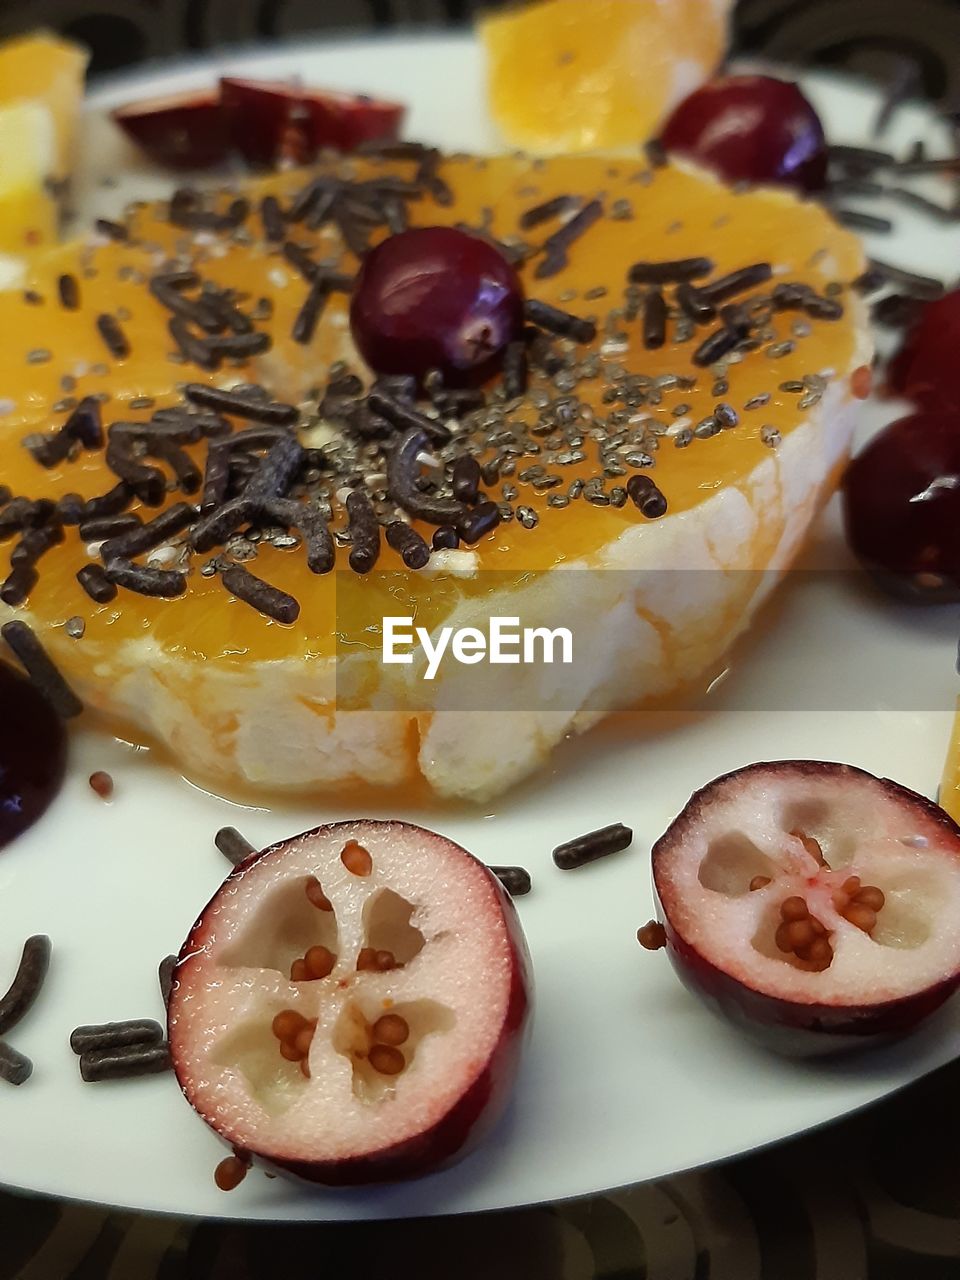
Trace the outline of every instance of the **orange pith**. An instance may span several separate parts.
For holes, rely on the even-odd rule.
[[[168,226],[161,208],[143,207],[131,217],[132,242],[66,246],[36,262],[28,284],[44,301],[28,303],[20,292],[0,295],[0,322],[7,337],[0,351],[0,385],[8,399],[0,426],[0,476],[14,493],[31,497],[102,494],[116,482],[100,453],[88,453],[49,472],[41,468],[20,443],[25,432],[58,427],[66,414],[52,409],[63,396],[107,392],[105,422],[150,416],[128,406],[135,397],[150,396],[158,406],[178,401],[181,381],[263,381],[277,398],[297,401],[309,387],[324,384],[331,361],[352,358],[344,296],[333,296],[312,344],[302,349],[288,339],[307,286],[275,248],[263,245],[258,215],[249,219],[253,244],[236,244],[227,236],[189,234]],[[456,198],[449,209],[426,200],[409,205],[414,225],[464,222],[477,227],[489,208],[493,235],[515,236],[521,211],[565,191],[630,202],[631,218],[605,218],[571,248],[569,266],[553,279],[535,279],[536,256],[523,270],[528,295],[600,319],[600,337],[582,355],[602,347],[606,312],[622,303],[626,270],[631,262],[709,254],[719,273],[768,259],[785,280],[806,280],[822,294],[831,281],[850,282],[862,268],[860,246],[819,208],[773,192],[735,194],[708,178],[672,166],[645,178],[643,164],[578,157],[537,162],[516,158],[446,160],[442,171]],[[88,558],[74,527],[66,529],[66,542],[44,556],[28,605],[33,620],[55,629],[77,614],[87,622],[83,642],[66,641],[60,660],[87,676],[121,641],[145,638],[195,664],[198,681],[207,659],[225,663],[331,655],[335,649],[337,574],[310,575],[303,553],[262,545],[252,570],[302,602],[296,625],[280,626],[229,596],[217,579],[199,576],[204,557],[194,557],[185,598],[157,601],[122,590],[113,604],[95,606],[74,578]],[[849,310],[839,322],[810,321],[810,336],[794,337],[795,350],[772,360],[764,350],[750,352],[728,369],[729,390],[717,396],[711,371],[693,368],[690,357],[706,328],[691,342],[646,351],[637,321],[612,326],[627,333],[627,347],[607,350],[603,363],[642,373],[696,376],[693,390],[664,390],[662,406],[638,409],[640,416],[675,425],[671,410],[682,402],[690,406],[684,419],[695,425],[723,399],[740,413],[740,426],[680,450],[665,436],[651,472],[674,514],[693,507],[724,485],[749,489],[748,475],[769,453],[760,429],[772,424],[784,437],[808,415],[797,394],[778,390],[781,383],[848,368],[856,332]],[[167,315],[142,281],[174,253],[193,254],[204,277],[273,303],[273,349],[262,361],[213,374],[171,360]],[[631,502],[619,509],[576,502],[557,510],[512,476],[521,496],[541,517],[536,529],[504,524],[475,548],[482,570],[539,571],[591,552],[644,519]],[[377,569],[397,571],[395,589],[424,619],[444,608],[464,586],[412,574],[386,546]],[[319,260],[330,258],[352,272],[356,263],[331,229],[311,234],[298,224],[290,234]],[[118,312],[133,347],[128,360],[112,360],[96,330],[95,316]],[[603,422],[612,408],[601,397],[610,380],[602,375],[575,390]],[[81,286],[80,310],[64,310],[57,302],[56,277],[73,271]],[[564,483],[598,474],[597,443],[587,436],[585,463],[563,468]],[[275,189],[285,200],[304,183],[303,174],[289,174],[258,184],[252,195]],[[384,614],[384,573],[363,581],[376,619]],[[411,173],[408,162],[352,162],[351,171]],[[753,567],[764,567],[772,549],[761,528],[749,553]],[[777,340],[790,338],[797,312],[773,317]],[[762,408],[746,412],[744,404],[762,393],[772,397]],[[0,544],[0,577],[5,576],[12,543]],[[537,411],[527,404],[511,416],[533,422]],[[534,243],[556,228],[554,223],[527,234]],[[29,363],[37,348],[52,353],[48,362]],[[603,285],[604,298],[585,300],[584,294]],[[558,391],[535,378],[530,390]],[[337,568],[350,573],[341,547]],[[500,500],[500,484],[487,487]]]

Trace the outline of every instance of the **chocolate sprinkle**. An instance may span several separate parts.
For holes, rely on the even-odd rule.
[[[733,351],[741,340],[743,335],[736,330],[725,325],[712,333],[701,343],[692,356],[692,362],[699,367],[708,367]]]
[[[335,566],[335,546],[328,524],[316,507],[292,499],[265,500],[262,504],[262,516],[287,528],[295,528],[301,535],[306,545],[308,570],[316,574],[329,573]]]
[[[100,234],[114,241],[119,242],[127,241],[130,237],[127,228],[123,225],[117,222],[104,218],[97,218],[94,224],[95,230]]]
[[[115,599],[118,593],[118,587],[108,579],[101,566],[96,564],[90,564],[80,569],[76,575],[78,582],[90,598],[99,604],[106,604]]]
[[[521,229],[528,230],[536,227],[547,221],[579,208],[582,203],[580,197],[568,194],[562,194],[545,201],[527,210],[520,215],[519,224]]]
[[[154,519],[144,524],[139,524],[103,543],[100,554],[105,561],[116,559],[130,559],[158,547],[196,523],[198,516],[196,507],[181,501],[171,506]]]
[[[33,1070],[33,1064],[30,1059],[16,1050],[5,1042],[0,1039],[0,1079],[12,1085],[19,1086],[29,1079]]]
[[[471,504],[477,500],[481,476],[480,466],[476,459],[469,455],[463,455],[455,460],[452,472],[452,487],[454,498],[460,502]]]
[[[658,519],[667,512],[667,500],[650,476],[643,474],[635,474],[628,479],[626,485],[627,494],[645,517],[649,519]]]
[[[468,545],[475,544],[492,531],[501,523],[501,514],[498,505],[491,500],[480,504],[460,519],[457,525],[457,530],[462,541]]]
[[[27,624],[21,621],[11,621],[0,627],[0,635],[23,666],[35,687],[50,703],[61,718],[68,719],[78,716],[83,711],[83,704],[69,686],[47,653],[37,636]]]
[[[129,342],[120,325],[119,321],[113,316],[107,313],[103,313],[96,318],[96,326],[99,333],[110,353],[115,359],[120,360],[127,358],[131,350]]]
[[[508,344],[504,353],[502,369],[503,387],[504,395],[508,401],[519,398],[526,393],[528,385],[528,366],[526,344],[520,340]]]
[[[185,593],[187,584],[186,577],[182,572],[142,566],[122,559],[115,559],[105,564],[105,575],[108,581],[142,595],[155,598],[175,598]]]
[[[0,601],[9,606],[14,607],[24,603],[40,579],[32,564],[23,564],[12,570],[0,587]]]
[[[274,195],[266,195],[259,206],[266,240],[270,242],[279,242],[283,240],[285,235],[285,225],[279,202]]]
[[[644,301],[643,320],[643,338],[645,349],[659,349],[664,345],[666,338],[667,306],[662,293],[657,289],[653,289],[648,292]]]
[[[633,837],[632,829],[618,823],[591,832],[557,846],[553,852],[553,860],[557,867],[563,870],[576,869],[605,856],[623,850],[631,844]]]
[[[700,286],[700,291],[703,297],[712,304],[719,304],[770,280],[773,273],[770,263],[758,263],[734,271]]]
[[[287,496],[304,462],[305,451],[294,436],[284,433],[273,443],[260,463],[256,473],[244,490],[243,498],[254,501]]]
[[[17,1025],[34,1004],[40,993],[48,971],[52,949],[50,938],[45,935],[34,935],[27,939],[23,947],[19,964],[13,980],[8,990],[0,999],[0,1036],[5,1035]]]
[[[408,433],[412,431],[420,432],[435,444],[443,445],[449,442],[452,437],[450,430],[442,423],[425,415],[411,405],[403,403],[379,390],[372,390],[367,399],[367,404],[371,412],[381,417],[393,426]]]
[[[710,274],[714,269],[714,261],[705,257],[694,257],[684,259],[659,262],[639,262],[632,265],[628,272],[629,283],[658,285],[672,283],[684,283]]]
[[[466,508],[454,499],[424,493],[416,487],[415,481],[419,473],[418,455],[427,448],[428,442],[425,432],[413,426],[406,432],[387,459],[387,490],[396,503],[414,517],[438,525],[450,523],[457,524],[466,513]]]
[[[158,977],[162,1003],[168,1007],[174,980],[174,973],[178,963],[178,956],[172,954],[165,957],[158,966]]]
[[[69,1044],[74,1053],[78,1056],[90,1051],[102,1053],[114,1049],[157,1044],[162,1041],[164,1032],[160,1024],[153,1019],[131,1019],[112,1023],[84,1025],[76,1028],[70,1035]]]
[[[915,273],[874,258],[869,260],[869,268],[873,271],[878,272],[886,279],[898,285],[905,292],[921,300],[935,300],[943,296],[946,288],[941,281],[935,278]]]
[[[412,570],[417,570],[426,566],[430,558],[430,548],[418,532],[402,521],[394,521],[386,526],[385,534],[388,544],[401,555],[405,565]]]
[[[380,526],[372,505],[366,494],[358,489],[349,493],[346,500],[346,507],[349,519],[349,531],[352,541],[352,545],[349,557],[349,565],[355,572],[363,574],[369,572],[375,565],[380,555]]]
[[[834,211],[837,221],[843,225],[852,229],[882,233],[893,231],[893,224],[891,220],[886,218],[856,210],[840,208]]]
[[[525,868],[518,866],[489,866],[488,870],[494,874],[511,897],[523,896],[531,891],[532,885],[530,873]]]
[[[58,292],[61,305],[68,310],[75,310],[79,308],[80,302],[80,292],[79,283],[75,275],[68,273],[59,275],[58,284]]]
[[[134,1045],[123,1048],[109,1049],[102,1052],[88,1051],[80,1056],[80,1075],[85,1082],[96,1082],[138,1077],[163,1072],[173,1068],[168,1044],[162,1043],[158,1045]]]
[[[223,827],[216,833],[215,842],[217,849],[230,861],[233,866],[237,866],[252,854],[257,852],[256,847],[251,843],[234,827]]]
[[[185,397],[193,403],[230,415],[258,422],[283,426],[291,425],[299,419],[299,412],[296,406],[280,402],[265,401],[237,392],[190,382],[184,389]]]
[[[221,363],[219,355],[210,348],[205,342],[190,331],[185,320],[179,316],[173,316],[168,323],[169,332],[185,360],[209,371],[216,371]]]
[[[163,473],[157,468],[145,465],[128,453],[118,439],[111,439],[108,443],[104,456],[107,466],[135,492],[136,496],[147,506],[160,506],[166,494],[166,483]]]
[[[303,345],[309,344],[313,339],[317,324],[329,297],[329,286],[325,279],[318,277],[312,283],[305,299],[294,321],[291,332],[291,336],[294,342]]]
[[[455,528],[451,526],[441,526],[434,530],[432,537],[432,546],[434,550],[450,550],[458,548],[460,544],[460,538]]]
[[[224,571],[221,580],[226,590],[264,615],[278,622],[289,625],[295,623],[300,613],[300,605],[292,596],[258,578],[242,566],[236,565]]]
[[[535,276],[539,279],[550,278],[560,273],[568,264],[568,250],[603,215],[603,204],[598,198],[589,202],[562,227],[547,238],[542,247],[543,257],[536,267]]]
[[[78,440],[84,449],[93,450],[101,448],[104,440],[100,400],[93,396],[85,396],[73,409],[62,428],[62,432],[71,439]]]
[[[590,343],[596,338],[597,331],[595,322],[574,315],[541,301],[531,299],[524,303],[524,313],[527,320],[550,333],[569,338],[581,344]]]
[[[688,283],[683,283],[677,287],[675,294],[677,303],[686,315],[697,324],[707,323],[716,317],[716,309],[712,303],[705,298],[699,289]]]

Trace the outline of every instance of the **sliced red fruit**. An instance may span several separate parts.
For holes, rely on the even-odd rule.
[[[190,1104],[235,1150],[311,1181],[334,1185],[361,1184],[417,1176],[463,1157],[493,1125],[509,1099],[531,1010],[532,978],[525,943],[513,905],[492,873],[463,849],[440,835],[403,822],[357,821],[321,827],[251,856],[232,873],[205,909],[181,951],[169,1011],[169,1038],[177,1077]]]
[[[918,320],[907,336],[901,349],[890,363],[889,384],[891,390],[913,401],[920,407],[933,410],[943,409],[960,412],[960,363],[956,354],[960,348],[960,289],[955,289],[941,298],[926,304],[922,309]]]
[[[904,1033],[939,1007],[960,986],[960,829],[941,809],[920,795],[851,766],[814,760],[754,764],[716,779],[694,795],[653,849],[653,875],[668,952],[682,982],[716,1011],[774,1050],[797,1054],[827,1054]]]
[[[155,162],[168,167],[183,169],[197,169],[215,166],[225,159],[230,145],[219,94],[216,90],[192,91],[161,98],[140,100],[115,109],[112,115],[114,120],[135,143]]]
[[[720,78],[700,87],[677,106],[663,129],[660,140],[667,152],[683,155],[708,168],[730,183],[773,184],[794,187],[806,192],[821,190],[826,183],[827,151],[823,128],[817,113],[797,85],[768,76],[746,75]]]
[[[523,286],[515,269],[498,250],[479,238],[449,226],[411,229],[387,238],[366,255],[352,294],[350,320],[355,344],[368,365],[378,373],[411,375],[421,379],[432,370],[440,370],[449,386],[484,380],[495,370],[507,345],[521,334],[523,319]]]
[[[846,471],[843,486],[843,511],[848,542],[856,555],[882,586],[901,597],[919,602],[938,602],[960,599],[960,547],[956,534],[960,517],[960,409],[914,414],[890,424],[863,448]]]
[[[313,91],[286,81],[258,81],[225,77],[220,83],[222,103],[233,145],[254,165],[271,168],[279,163],[301,164],[310,162],[321,149],[330,148],[340,151],[352,151],[363,142],[394,139],[398,137],[405,115],[405,106],[360,95]]]

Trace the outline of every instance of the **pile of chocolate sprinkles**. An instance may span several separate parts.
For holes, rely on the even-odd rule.
[[[70,1047],[79,1059],[80,1074],[83,1081],[89,1083],[139,1077],[173,1069],[169,1046],[165,1040],[162,1026],[153,1019],[131,1019],[120,1022],[82,1026],[75,1029],[70,1035]]]
[[[94,604],[108,605],[122,590],[171,600],[185,594],[191,573],[217,578],[232,596],[282,625],[296,622],[301,603],[259,575],[253,562],[264,544],[304,554],[311,573],[330,573],[342,546],[352,571],[363,575],[377,567],[385,541],[412,571],[426,567],[435,554],[475,545],[505,523],[535,530],[544,512],[580,502],[599,507],[634,507],[645,520],[663,517],[669,502],[649,473],[664,442],[682,448],[736,426],[756,401],[736,409],[726,401],[728,366],[752,350],[783,356],[818,322],[842,316],[840,297],[773,277],[770,263],[753,263],[719,277],[709,257],[636,263],[627,270],[622,297],[602,315],[580,315],[532,296],[525,305],[523,334],[504,351],[501,375],[484,389],[448,387],[441,376],[376,378],[368,385],[342,362],[329,367],[324,384],[302,405],[275,400],[257,383],[214,386],[186,380],[178,404],[158,409],[145,399],[142,416],[104,422],[102,396],[71,400],[63,425],[23,441],[41,468],[68,466],[88,450],[100,450],[117,483],[90,501],[69,493],[58,502],[0,493],[0,540],[16,538],[0,599],[10,606],[26,601],[47,560],[74,529],[90,555],[76,577]],[[439,172],[439,152],[416,143],[365,148],[371,159],[410,161],[411,177],[385,173],[362,179],[318,172],[286,203],[267,195],[254,210],[247,200],[178,189],[166,208],[170,223],[190,234],[252,243],[258,236],[302,278],[304,294],[290,337],[309,344],[331,294],[350,292],[354,276],[313,257],[308,233],[331,224],[358,261],[378,235],[407,227],[411,202],[449,204],[453,196]],[[268,351],[271,308],[210,282],[187,250],[142,281],[167,318],[178,360],[211,372]],[[520,215],[516,234],[496,243],[513,261],[530,260],[535,281],[560,273],[578,244],[601,232],[603,219],[628,216],[621,203],[564,194],[532,205]],[[694,371],[650,377],[617,363],[631,325],[638,325],[645,348],[653,352],[670,342],[689,347]],[[671,426],[656,414],[673,395],[673,418],[684,417],[683,395],[709,375],[717,407],[698,424]],[[95,317],[108,356],[120,360],[131,350],[122,311]],[[58,283],[61,306],[79,306],[80,284],[65,274]],[[127,224],[99,221],[96,231],[112,241],[131,240]],[[580,398],[579,387],[603,379],[602,410]],[[799,407],[815,404],[825,386],[803,384]],[[776,314],[791,313],[791,338],[777,336]],[[774,447],[780,432],[767,423],[760,437]],[[593,469],[589,477],[564,473],[585,463]],[[321,426],[324,444],[304,443]],[[491,239],[488,217],[475,233]]]

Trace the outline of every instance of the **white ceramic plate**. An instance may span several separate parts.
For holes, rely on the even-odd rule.
[[[665,958],[640,952],[634,932],[652,911],[647,850],[697,786],[720,773],[755,760],[810,756],[848,761],[931,794],[939,776],[954,701],[957,610],[911,612],[872,596],[851,573],[833,505],[822,524],[809,563],[844,572],[793,576],[713,697],[712,712],[663,718],[642,734],[624,724],[603,728],[558,754],[549,772],[484,812],[386,812],[439,828],[489,862],[522,862],[534,873],[534,893],[518,902],[539,978],[535,1032],[509,1117],[481,1151],[452,1170],[409,1185],[346,1193],[311,1192],[256,1174],[229,1197],[215,1190],[211,1173],[224,1150],[184,1102],[172,1075],[112,1085],[83,1085],[66,1039],[77,1023],[161,1014],[155,966],[181,939],[228,869],[212,842],[218,827],[233,822],[260,844],[351,813],[330,804],[244,811],[194,789],[149,755],[90,734],[77,737],[66,790],[47,818],[0,857],[0,987],[12,973],[23,937],[42,930],[54,939],[55,959],[44,995],[15,1041],[37,1064],[28,1087],[0,1090],[0,1182],[33,1190],[151,1210],[270,1219],[414,1216],[500,1208],[591,1193],[733,1156],[841,1116],[912,1081],[960,1053],[960,1002],[901,1045],[834,1065],[799,1065],[767,1056],[710,1016],[681,988]],[[480,53],[468,39],[439,38],[341,45],[222,58],[115,82],[91,100],[81,214],[115,210],[119,197],[162,189],[166,182],[142,168],[101,117],[104,108],[132,97],[204,83],[232,68],[257,76],[301,74],[310,83],[390,94],[411,102],[410,135],[455,148],[494,148],[495,136],[484,114]],[[936,274],[960,259],[960,234],[903,213],[897,235],[877,241],[876,252]],[[616,819],[635,827],[633,850],[573,875],[553,869],[549,851],[562,839]],[[876,103],[873,93],[849,83],[816,77],[809,84],[836,140],[865,140]],[[936,129],[920,112],[903,112],[888,140],[899,147]],[[92,769],[108,769],[116,779],[116,800],[107,808],[85,783]],[[849,690],[842,709],[816,710],[826,671]],[[890,405],[867,412],[873,426],[895,414]],[[120,176],[121,192],[100,186],[102,175]]]

